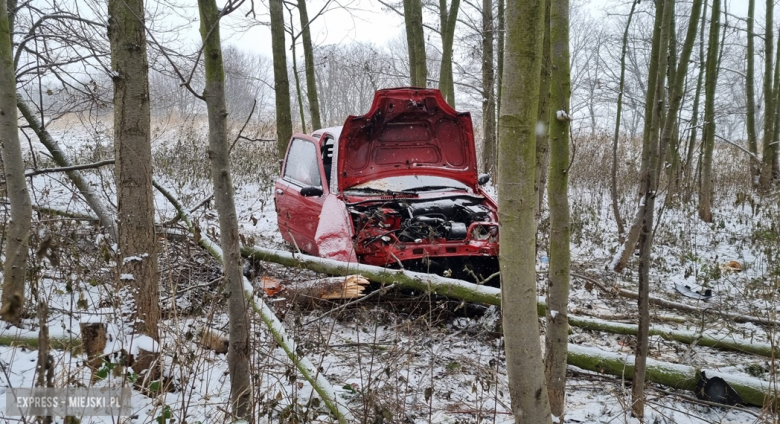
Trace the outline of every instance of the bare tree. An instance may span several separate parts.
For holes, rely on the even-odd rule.
[[[637,2],[633,0],[631,7],[623,34],[621,55],[620,60],[620,76],[616,110],[615,127],[613,138],[611,180],[610,191],[613,213],[615,217],[618,233],[621,236],[625,232],[623,220],[620,215],[618,204],[617,183],[618,159],[617,155],[620,133],[620,127],[622,115],[623,99],[625,84],[626,52],[628,45],[628,39],[631,22],[633,18]]]
[[[502,81],[504,62],[504,51],[505,29],[505,0],[498,0],[497,13],[497,70],[496,79],[497,87],[496,102],[497,116],[500,116],[500,110],[502,87]],[[497,127],[496,132],[498,133],[499,129]]]
[[[550,0],[545,0],[545,20],[542,63],[540,75],[540,87],[537,124],[536,129],[537,140],[536,149],[535,188],[537,192],[537,200],[535,208],[537,227],[541,219],[546,189],[548,171],[549,149],[550,109],[551,89],[550,82],[552,66],[551,61],[550,36]]]
[[[756,113],[755,100],[755,52],[754,46],[755,0],[748,0],[747,31],[747,45],[746,60],[747,64],[746,77],[746,118],[748,149],[754,155],[758,158],[758,149],[755,118]],[[751,162],[751,171],[753,178],[760,176],[760,167]]]
[[[538,114],[539,78],[541,70],[545,6],[534,0],[509,0],[507,6],[506,62],[514,64],[511,68],[504,68],[500,125],[498,166],[499,216],[502,245],[499,261],[502,275],[502,304],[513,306],[502,309],[509,388],[515,422],[539,424],[552,422],[544,374],[538,321],[535,310],[536,305],[535,244],[536,225],[534,213],[536,195],[534,185],[536,154],[536,125]]]
[[[707,56],[706,73],[704,85],[705,94],[704,131],[702,146],[701,173],[701,184],[699,193],[698,212],[700,219],[706,222],[712,222],[713,175],[712,164],[716,126],[715,117],[715,94],[718,76],[720,16],[720,0],[713,0],[712,6]]]
[[[320,116],[318,95],[317,90],[313,50],[310,32],[310,23],[306,4],[306,0],[298,0],[298,6],[302,31],[302,38],[304,54],[307,93],[312,129],[314,130],[322,128]]]
[[[663,96],[663,91],[656,88],[659,62],[659,51],[669,52],[667,48],[662,47],[661,43],[663,11],[663,2],[656,3],[655,21],[652,40],[652,46],[646,87],[647,86],[642,140],[643,144],[640,169],[644,170],[653,158],[650,152],[654,151],[657,156],[658,136],[658,131],[655,132],[655,138],[653,138],[652,128],[655,118],[653,106],[664,100],[656,96],[658,92]],[[649,188],[645,181],[639,184],[639,201],[633,221],[622,247],[617,253],[612,264],[613,271],[620,272],[625,268],[637,245],[642,229],[642,220],[644,216],[645,207],[643,203]],[[654,164],[651,169],[656,169]],[[666,59],[664,55],[664,63],[666,63]]]
[[[773,177],[773,169],[775,161],[776,151],[772,143],[774,136],[774,91],[778,88],[773,86],[773,65],[771,55],[774,50],[773,46],[774,38],[774,23],[773,18],[774,0],[766,0],[766,17],[764,43],[764,83],[763,87],[764,103],[764,109],[763,142],[761,171],[759,181],[759,188],[764,191],[768,190]]]
[[[427,87],[427,70],[425,42],[423,30],[423,24],[422,5],[421,0],[403,0],[403,5],[407,39],[410,70],[410,85],[418,87]]]
[[[483,140],[482,159],[482,171],[495,175],[497,162],[496,119],[494,87],[495,83],[494,64],[494,25],[492,11],[492,0],[483,0],[482,5],[482,90],[483,94],[482,105]]]
[[[110,41],[114,88],[114,128],[115,166],[119,227],[118,236],[122,280],[129,280],[135,296],[140,331],[157,339],[160,316],[157,256],[157,240],[155,232],[151,150],[151,133],[147,55],[143,0],[109,0],[108,5],[109,22],[108,33]]]
[[[644,408],[645,404],[644,389],[649,342],[649,324],[650,318],[649,307],[650,289],[649,273],[653,238],[654,213],[659,174],[657,164],[661,159],[658,137],[665,107],[664,97],[667,63],[669,52],[669,41],[675,6],[675,0],[665,0],[655,3],[660,13],[656,14],[656,28],[659,34],[657,56],[651,58],[655,65],[654,69],[657,73],[648,75],[649,80],[655,78],[656,82],[652,85],[655,90],[652,116],[646,116],[645,120],[652,120],[647,137],[648,143],[643,145],[643,157],[648,158],[642,162],[640,190],[643,196],[639,205],[641,228],[639,240],[640,252],[638,294],[639,321],[632,387],[632,414],[641,420],[644,416]]]
[[[220,241],[224,263],[230,325],[229,336],[228,364],[231,386],[231,410],[233,415],[241,419],[252,420],[252,389],[250,378],[249,356],[250,352],[248,307],[244,292],[241,256],[239,250],[239,233],[230,168],[229,147],[227,137],[227,114],[224,87],[224,72],[220,39],[219,20],[223,14],[230,10],[230,4],[223,10],[218,9],[215,0],[199,0],[198,4],[201,18],[200,31],[203,43],[206,85],[203,95],[207,105],[209,124],[209,152],[214,190],[214,197],[219,219]]]
[[[0,139],[5,180],[5,189],[10,205],[11,211],[6,238],[6,247],[3,274],[2,308],[0,314],[3,320],[16,325],[20,323],[22,311],[24,305],[26,264],[28,254],[32,209],[30,198],[25,179],[24,166],[18,132],[16,82],[13,56],[12,35],[12,19],[9,15],[7,7],[14,11],[17,2],[11,1],[0,4],[0,111]]]
[[[549,143],[550,156],[548,194],[550,214],[550,240],[549,253],[550,263],[547,302],[545,344],[545,372],[552,414],[563,419],[565,394],[566,372],[566,360],[568,349],[568,310],[570,259],[570,238],[568,188],[570,119],[569,30],[569,0],[551,0],[549,17],[550,59],[551,71],[549,81],[550,92]]]
[[[442,42],[442,55],[439,80],[439,88],[448,104],[455,109],[455,98],[452,61],[453,53],[453,46],[455,31],[460,5],[460,0],[452,0],[448,13],[446,0],[439,0],[440,31]]]
[[[284,158],[289,141],[292,135],[292,125],[289,82],[287,71],[285,40],[284,18],[282,0],[269,0],[270,21],[271,25],[275,95],[276,103],[275,109],[276,117],[277,149],[278,157],[280,161]]]

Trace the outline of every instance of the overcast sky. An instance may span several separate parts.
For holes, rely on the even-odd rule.
[[[317,45],[347,43],[354,41],[369,42],[383,47],[389,40],[400,36],[404,30],[402,18],[397,14],[385,8],[376,0],[342,0],[337,1],[313,0],[306,2],[310,19],[327,4],[327,10],[311,24],[313,44]],[[254,3],[258,14],[255,20],[241,17],[248,9],[245,4],[244,11],[235,12],[224,21],[222,27],[223,43],[236,46],[243,50],[259,53],[271,57],[270,29],[268,25],[267,5],[258,0]],[[593,15],[604,15],[627,3],[626,0],[582,0]],[[747,0],[725,0],[727,9],[732,15],[744,17],[747,12]],[[182,35],[196,44],[200,44],[196,18],[192,20],[191,28]],[[757,28],[762,27],[764,11],[763,1],[757,1]],[[197,15],[196,0],[184,0],[192,5],[190,10],[191,18]],[[294,19],[296,31],[300,31],[300,22],[296,13]],[[254,22],[250,29],[245,28],[248,22]],[[285,10],[285,17],[289,25],[289,16]],[[290,40],[288,35],[287,42],[289,47]],[[223,5],[225,0],[218,0]],[[388,0],[392,3],[401,1]],[[298,50],[300,56],[302,51]]]

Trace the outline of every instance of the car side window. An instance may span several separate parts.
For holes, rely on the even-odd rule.
[[[321,187],[321,180],[320,171],[318,163],[319,159],[316,152],[316,148],[313,143],[299,139],[293,139],[287,157],[283,178],[289,180],[299,183],[304,186],[310,186]]]

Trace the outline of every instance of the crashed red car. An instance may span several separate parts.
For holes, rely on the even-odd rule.
[[[284,239],[309,254],[340,260],[432,273],[480,282],[498,271],[498,227],[496,202],[480,187],[488,181],[487,175],[478,175],[471,116],[468,112],[457,112],[446,103],[438,89],[397,88],[376,91],[371,110],[363,116],[350,116],[343,126],[316,131],[310,136],[296,133],[289,143],[280,178],[275,183],[275,202],[279,228]],[[498,279],[493,279],[490,284],[498,284]]]

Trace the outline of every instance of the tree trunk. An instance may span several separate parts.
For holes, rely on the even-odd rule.
[[[686,35],[680,57],[674,73],[675,77],[670,79],[669,107],[666,113],[666,117],[661,137],[661,152],[660,157],[664,157],[663,150],[665,146],[672,146],[672,165],[670,169],[669,181],[670,191],[666,196],[671,196],[672,187],[676,187],[677,174],[676,169],[679,162],[679,157],[676,139],[676,133],[678,126],[678,115],[680,111],[684,94],[685,78],[695,42],[697,33],[699,19],[702,7],[703,0],[694,0],[692,6]],[[658,169],[659,173],[658,178],[660,178],[660,171],[663,167],[659,166]],[[677,47],[670,45],[670,50]],[[674,32],[674,26],[670,29]]]
[[[755,16],[755,0],[748,0],[747,31],[747,51],[746,90],[746,119],[748,148],[751,153],[759,158],[757,139],[755,117],[755,46],[754,28]],[[760,172],[761,168],[751,161],[751,180],[755,183],[756,178],[760,177]]]
[[[281,0],[269,0],[269,9],[271,29],[271,36],[273,60],[276,126],[277,140],[277,155],[280,162],[284,159],[288,144],[292,136],[292,128],[289,81],[287,69],[283,7]]]
[[[118,237],[121,280],[128,280],[133,290],[140,326],[139,331],[159,340],[158,325],[160,319],[158,267],[157,262],[157,239],[155,234],[154,205],[152,179],[151,134],[147,55],[143,0],[108,0],[108,34],[110,42],[114,89],[114,144],[119,228]]]
[[[552,414],[562,421],[565,403],[566,362],[568,339],[568,310],[570,259],[570,223],[568,193],[569,147],[570,75],[569,30],[569,0],[553,0],[550,9],[549,22],[550,60],[551,68],[549,132],[550,157],[548,195],[550,214],[550,230],[548,294],[547,298],[545,367],[547,386]]]
[[[742,398],[746,403],[760,407],[769,406],[777,403],[776,395],[768,383],[754,378],[739,376],[733,376],[713,370],[701,370],[684,365],[666,363],[650,359],[647,365],[647,380],[659,384],[674,388],[692,391],[696,389],[696,384],[703,371],[708,378],[717,377],[723,378]],[[613,375],[622,378],[631,377],[634,368],[633,357],[620,353],[606,352],[596,348],[571,344],[569,348],[568,357],[568,364],[587,370]]]
[[[632,5],[628,17],[627,23],[623,33],[620,68],[620,77],[617,101],[616,119],[612,149],[612,158],[611,179],[610,192],[613,212],[615,219],[619,237],[625,233],[624,223],[619,210],[617,187],[618,159],[617,155],[618,149],[622,111],[622,105],[625,83],[625,78],[626,56],[628,45],[628,39],[630,27],[636,7],[636,2],[632,2]]]
[[[422,5],[421,0],[403,0],[403,4],[407,39],[410,71],[410,82],[411,86],[425,88],[427,85],[427,59],[425,51],[425,42],[423,30],[423,26]]]
[[[538,424],[551,423],[550,407],[544,376],[538,320],[534,310],[536,305],[535,238],[536,228],[534,212],[536,202],[534,189],[536,145],[536,128],[538,113],[539,77],[541,70],[545,6],[534,0],[511,0],[507,4],[506,60],[514,66],[504,69],[502,80],[503,92],[500,122],[498,170],[499,218],[502,243],[499,260],[503,283],[501,293],[503,304],[510,304],[515,307],[502,309],[508,377],[512,411],[517,422]]]
[[[316,78],[313,49],[310,32],[310,25],[307,11],[306,0],[298,0],[298,6],[302,30],[302,39],[304,54],[307,91],[312,131],[314,131],[322,128],[319,109],[319,102],[316,83]]]
[[[274,313],[265,303],[262,299],[253,295],[253,288],[250,282],[241,275],[243,286],[243,294],[251,306],[259,315],[280,347],[284,350],[288,357],[320,396],[326,406],[341,424],[345,424],[354,419],[336,394],[333,387],[320,371],[310,360],[301,354],[295,342],[287,334],[283,326]],[[167,198],[176,209],[190,232],[194,234],[195,229],[191,219],[177,199],[161,185],[155,184],[156,188]],[[226,262],[222,249],[210,240],[208,236],[202,234],[198,243],[225,266]],[[274,252],[283,256],[291,254],[285,252]],[[337,264],[350,265],[348,264],[331,261]],[[229,342],[229,349],[232,349],[232,342]]]
[[[78,170],[71,170],[65,172],[84,198],[89,206],[97,216],[102,226],[105,227],[109,235],[113,241],[117,242],[118,238],[115,217],[89,183]],[[61,167],[69,167],[73,166],[72,161],[67,157],[57,141],[51,135],[42,125],[31,109],[24,101],[21,96],[17,96],[17,107],[41,143],[46,147],[55,163]]]
[[[667,176],[667,190],[665,198],[669,203],[673,202],[677,195],[677,190],[675,182],[674,174],[677,168],[677,146],[678,142],[675,136],[677,128],[677,114],[672,118],[673,124],[669,137],[665,139],[663,136],[663,131],[671,117],[666,113],[662,113],[662,120],[660,125],[661,131],[661,137],[659,149],[659,159],[657,162],[657,173],[659,182],[664,172]],[[666,92],[667,101],[671,103],[671,100],[678,75],[678,47],[676,18],[673,13],[670,26],[668,56],[668,82]],[[684,85],[686,75],[681,75],[680,79],[680,83]]]
[[[398,287],[478,303],[501,306],[501,295],[499,289],[434,275],[361,264],[341,262],[330,259],[279,251],[255,246],[251,247],[246,246],[241,249],[242,255],[252,260],[272,262],[292,268],[309,270],[326,274],[344,276],[358,274],[372,282],[387,285],[394,284]],[[686,344],[704,346],[769,357],[778,356],[778,349],[768,344],[737,338],[732,335],[718,335],[676,330],[663,326],[649,328],[649,335]],[[718,307],[699,308],[650,296],[650,303],[658,307],[679,310],[700,316],[705,314],[740,323],[750,322],[762,325],[780,325],[780,323],[769,319],[724,312]],[[587,317],[568,315],[569,325],[588,330],[601,331],[615,334],[638,335],[638,326],[631,324],[627,324]],[[604,293],[635,299],[639,297],[637,293],[622,289],[614,292],[610,291]],[[546,305],[543,298],[537,299],[536,312],[540,317],[546,315]],[[577,278],[595,281],[577,274]],[[1,338],[0,344],[4,344]]]
[[[699,217],[705,222],[712,222],[713,175],[712,164],[716,126],[715,121],[715,94],[717,82],[719,37],[720,23],[720,0],[713,0],[712,6],[710,30],[708,44],[706,72],[704,85],[705,93],[704,132],[702,149],[701,182],[698,209]]]
[[[665,81],[672,19],[675,9],[675,0],[658,1],[657,7],[662,8],[662,20],[656,23],[656,27],[660,26],[660,31],[658,56],[651,58],[657,65],[655,75],[648,75],[649,80],[656,77],[653,115],[646,152],[648,160],[640,172],[642,180],[640,184],[644,197],[641,203],[642,214],[641,231],[639,239],[640,253],[638,272],[639,276],[638,287],[638,305],[639,319],[635,365],[632,386],[632,414],[641,420],[644,416],[644,385],[649,344],[650,315],[649,310],[650,284],[649,275],[653,238],[654,209],[659,175],[657,164],[662,158],[658,138],[664,110],[664,101]]]
[[[689,201],[695,185],[693,158],[698,131],[698,123],[701,93],[703,85],[703,81],[705,65],[704,42],[705,25],[707,10],[707,0],[703,4],[699,37],[699,67],[693,105],[692,115],[690,124],[691,130],[686,151],[686,159],[683,172],[683,184],[685,185],[684,202]]]
[[[445,100],[451,107],[455,108],[454,82],[452,65],[454,34],[459,8],[460,0],[452,0],[449,12],[447,10],[446,0],[439,0],[440,21],[442,44],[442,57],[440,69],[440,77],[439,88]]]
[[[301,133],[307,133],[302,93],[300,81],[300,77],[298,71],[297,62],[296,41],[295,37],[291,34],[292,41],[291,45],[292,67],[295,84],[296,95],[301,123]],[[294,32],[293,18],[292,11],[288,9],[290,16],[290,24],[291,32]]]
[[[505,0],[498,0],[497,13],[497,62],[496,85],[496,104],[497,116],[500,116],[500,111],[502,87],[502,82],[504,63],[504,50],[505,28]],[[499,133],[500,122],[497,122],[496,134]]]
[[[214,198],[218,214],[221,246],[225,273],[225,291],[228,298],[229,336],[228,366],[231,384],[231,413],[241,419],[252,420],[252,387],[250,381],[249,355],[250,351],[248,311],[247,303],[243,295],[244,291],[242,268],[242,261],[239,250],[238,223],[233,195],[234,191],[230,172],[229,151],[227,136],[227,113],[225,101],[223,60],[220,40],[219,21],[220,13],[215,0],[198,0],[201,21],[200,30],[203,43],[205,63],[205,84],[204,97],[206,101],[209,125],[209,141],[208,156],[210,160],[214,191]]]
[[[497,143],[494,87],[495,83],[493,48],[493,39],[494,33],[493,29],[492,0],[483,0],[482,6],[482,108],[483,114],[482,119],[483,137],[482,166],[483,172],[489,173],[495,177],[496,171],[498,147]]]
[[[773,140],[774,126],[774,97],[773,76],[771,54],[774,50],[773,46],[774,28],[773,16],[774,0],[766,0],[766,16],[764,44],[764,62],[765,66],[764,73],[764,115],[762,160],[761,171],[759,181],[759,188],[765,192],[769,190],[772,178],[772,170],[774,150],[771,144]]]
[[[548,173],[549,145],[548,139],[550,131],[551,122],[550,109],[550,95],[551,91],[550,82],[551,67],[550,54],[550,0],[545,0],[545,26],[544,31],[542,65],[540,75],[540,88],[538,110],[538,115],[536,127],[537,142],[536,147],[535,189],[536,193],[535,217],[537,228],[540,221],[544,203],[546,182]]]
[[[13,57],[12,34],[7,6],[7,2],[0,2],[0,75],[0,140],[5,177],[5,189],[11,208],[10,219],[7,223],[6,238],[7,238],[3,272],[2,307],[0,314],[3,320],[15,325],[19,325],[24,305],[26,271],[32,213],[31,201],[25,179],[24,164],[18,133],[16,83]]]
[[[655,22],[649,67],[643,130],[643,145],[640,169],[645,169],[651,159],[649,155],[651,144],[658,144],[657,131],[655,140],[651,135],[651,128],[654,122],[654,108],[657,93],[655,76],[658,71],[658,64],[656,59],[659,55],[661,30],[660,26],[663,11],[661,5],[662,1],[656,1]],[[646,187],[640,183],[638,193],[639,203],[631,226],[623,244],[616,254],[611,264],[611,268],[617,272],[622,272],[636,249],[642,227],[642,219],[644,207],[642,202],[646,194]]]
[[[773,93],[774,97],[773,104],[773,111],[775,114],[773,121],[774,126],[772,139],[773,143],[771,144],[772,150],[771,154],[772,158],[772,181],[777,182],[780,177],[780,159],[777,154],[780,153],[780,39],[777,40],[776,47],[773,86]]]

